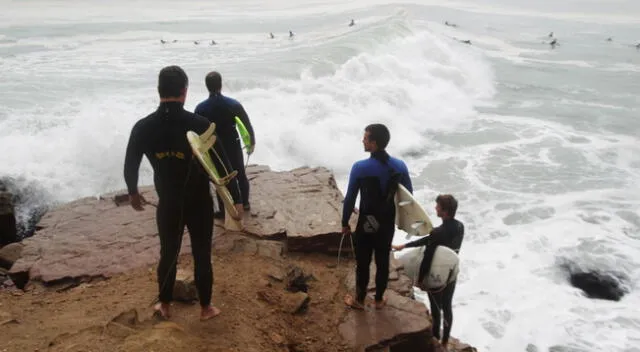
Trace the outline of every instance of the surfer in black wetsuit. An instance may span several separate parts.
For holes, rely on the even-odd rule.
[[[430,235],[424,237],[412,242],[402,245],[394,245],[393,250],[401,250],[405,248],[424,246],[426,247],[420,267],[418,279],[418,286],[422,288],[423,280],[429,275],[431,263],[437,246],[445,246],[459,253],[460,248],[464,237],[464,227],[463,223],[455,219],[458,204],[456,199],[451,195],[439,195],[436,199],[436,205],[435,209],[438,217],[442,218],[443,223],[431,231]],[[431,310],[433,331],[433,335],[440,340],[440,336],[441,309],[444,314],[444,326],[442,338],[442,345],[446,348],[449,338],[452,325],[453,314],[452,313],[452,301],[456,284],[455,280],[446,286],[433,292],[429,292],[429,297]]]
[[[385,304],[384,293],[388,284],[389,258],[395,227],[395,207],[394,196],[399,184],[403,185],[408,191],[412,193],[412,186],[407,167],[403,161],[390,156],[385,150],[390,138],[390,134],[386,126],[379,124],[373,124],[366,127],[363,140],[364,150],[371,153],[370,157],[354,163],[350,173],[347,192],[344,200],[342,220],[342,233],[348,236],[351,232],[349,221],[358,193],[360,193],[359,215],[354,237],[356,257],[356,296],[346,295],[345,303],[355,309],[364,309],[365,301],[369,279],[369,270],[372,255],[375,251],[376,272],[376,285],[375,304],[377,309],[383,308]]]
[[[207,74],[205,81],[206,85],[210,94],[209,98],[197,105],[194,113],[205,117],[216,125],[216,135],[223,145],[223,149],[227,154],[232,167],[227,171],[236,170],[238,173],[236,177],[238,181],[244,210],[250,210],[249,193],[250,189],[249,182],[246,175],[242,148],[239,135],[236,129],[236,125],[235,116],[239,117],[249,133],[251,141],[251,146],[247,150],[248,155],[253,153],[255,146],[255,135],[250,121],[248,115],[242,105],[236,100],[226,96],[221,93],[222,81],[220,73],[214,71]],[[218,195],[219,212],[215,214],[215,218],[224,218],[224,208],[220,197]]]
[[[190,130],[202,135],[211,124],[206,119],[184,110],[183,105],[187,94],[188,78],[184,71],[178,66],[167,66],[159,72],[158,87],[160,102],[158,109],[136,123],[132,129],[125,156],[124,175],[131,205],[136,211],[142,211],[145,200],[137,188],[139,167],[144,154],[153,168],[155,188],[159,199],[157,206],[156,219],[160,241],[160,260],[157,270],[160,303],[155,306],[156,312],[164,318],[170,318],[170,305],[175,280],[177,259],[180,249],[185,224],[189,231],[194,262],[194,275],[201,307],[201,319],[206,320],[214,317],[220,313],[219,309],[211,305],[213,277],[211,261],[211,253],[213,229],[213,203],[209,186],[209,178],[195,157],[194,158],[185,133]],[[240,197],[237,187],[229,187],[238,211],[242,214]]]

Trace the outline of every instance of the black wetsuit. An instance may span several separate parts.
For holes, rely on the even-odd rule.
[[[171,302],[176,273],[177,256],[180,250],[185,223],[189,231],[194,262],[194,275],[201,305],[205,306],[210,304],[212,292],[213,277],[211,261],[211,251],[213,231],[213,204],[209,184],[209,178],[193,154],[186,138],[186,131],[192,131],[201,134],[211,125],[206,119],[184,110],[182,103],[169,102],[160,104],[155,112],[137,122],[132,129],[125,156],[124,175],[129,194],[137,194],[138,170],[144,154],[149,161],[154,171],[154,184],[159,199],[156,215],[156,219],[161,246],[159,266],[157,270],[160,302],[166,303]],[[235,187],[228,187],[234,199],[239,201],[240,196]]]
[[[236,125],[235,116],[239,117],[249,133],[251,140],[251,145],[255,146],[255,137],[253,129],[248,116],[242,105],[236,100],[218,93],[219,94],[211,94],[209,98],[197,105],[194,112],[199,115],[205,117],[211,122],[216,123],[216,136],[223,142],[224,149],[231,164],[232,169],[238,171],[237,178],[239,184],[242,202],[246,209],[249,205],[249,182],[246,175],[242,148],[240,138],[236,129]],[[222,205],[219,210],[224,213],[224,208]],[[221,200],[218,196],[218,204],[222,204]]]
[[[369,279],[369,269],[372,255],[375,251],[376,273],[376,300],[381,301],[388,282],[389,258],[395,227],[395,207],[393,199],[394,189],[389,192],[391,185],[400,183],[412,193],[411,181],[405,163],[398,159],[391,157],[385,152],[374,152],[370,158],[358,161],[354,164],[350,173],[349,183],[344,202],[342,221],[342,227],[348,226],[349,219],[354,207],[357,194],[361,194],[358,222],[355,232],[356,270],[356,298],[359,302],[363,302],[366,296]],[[374,221],[369,220],[369,216],[374,216]],[[390,194],[390,199],[384,199]]]
[[[447,219],[439,226],[431,231],[430,235],[406,244],[405,248],[426,246],[419,273],[418,282],[422,282],[425,276],[429,273],[432,260],[437,246],[445,246],[459,253],[464,236],[464,224],[455,219]],[[445,345],[449,339],[453,319],[452,308],[452,301],[456,285],[456,281],[454,281],[442,289],[429,293],[429,297],[431,309],[433,334],[436,338],[440,339],[440,325],[441,319],[440,310],[442,310],[444,315],[444,328],[442,341]]]

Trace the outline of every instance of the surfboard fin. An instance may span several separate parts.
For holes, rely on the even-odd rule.
[[[198,136],[202,139],[205,140],[209,138],[209,137],[213,135],[216,127],[216,124],[212,122],[205,132]]]

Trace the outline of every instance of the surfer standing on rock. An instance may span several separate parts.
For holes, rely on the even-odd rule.
[[[429,293],[429,297],[432,319],[433,336],[440,340],[441,309],[443,311],[444,319],[444,326],[442,338],[442,345],[446,347],[448,342],[452,325],[453,314],[452,313],[452,301],[456,283],[455,279],[444,287],[438,289],[434,292],[426,289],[424,282],[428,276],[435,251],[438,246],[445,246],[459,253],[464,236],[464,227],[463,223],[455,219],[458,203],[456,199],[451,195],[439,195],[436,199],[436,205],[435,209],[437,214],[443,221],[442,225],[435,228],[431,231],[429,235],[414,241],[401,245],[396,245],[392,246],[394,250],[400,250],[413,247],[426,246],[420,267],[418,279],[418,286]]]
[[[209,186],[209,177],[194,157],[186,136],[187,131],[193,131],[202,135],[211,124],[205,118],[186,111],[183,107],[186,97],[188,85],[188,76],[179,66],[167,66],[160,71],[158,79],[159,106],[155,112],[140,120],[132,128],[126,151],[124,170],[124,175],[131,205],[137,211],[144,211],[143,204],[148,204],[137,188],[139,169],[144,154],[153,168],[155,188],[159,199],[156,212],[156,219],[160,241],[160,259],[157,271],[157,277],[159,289],[159,303],[155,307],[155,314],[165,319],[170,318],[170,307],[176,276],[176,267],[185,224],[189,231],[194,262],[194,276],[201,307],[200,320],[207,320],[220,314],[220,310],[211,305],[213,278],[211,255],[213,228],[213,201]],[[240,203],[240,195],[237,187],[229,187],[240,216],[243,208]],[[223,155],[219,150],[219,143],[215,143],[214,149]]]
[[[207,99],[198,104],[194,112],[198,115],[203,116],[216,125],[216,134],[218,138],[222,143],[223,149],[227,154],[232,169],[238,172],[236,177],[240,188],[240,192],[244,210],[249,211],[250,209],[249,194],[250,188],[248,179],[246,175],[242,147],[236,127],[236,117],[238,117],[247,130],[251,141],[249,146],[246,146],[248,156],[253,153],[255,146],[255,135],[247,113],[241,103],[236,100],[226,96],[221,93],[222,85],[222,79],[220,73],[212,71],[205,78],[205,83],[210,95]],[[219,219],[224,219],[224,207],[221,199],[218,195],[218,202],[220,210],[214,216]]]
[[[350,173],[348,187],[343,206],[342,225],[342,235],[351,235],[351,230],[349,224],[349,220],[354,208],[356,197],[360,193],[359,215],[354,237],[356,261],[356,293],[355,298],[350,295],[345,296],[345,303],[355,309],[363,310],[365,306],[365,301],[369,279],[371,256],[375,251],[376,273],[376,284],[375,305],[376,309],[382,309],[386,303],[384,295],[388,282],[389,265],[391,246],[395,229],[395,205],[394,198],[399,183],[412,193],[412,185],[406,164],[401,160],[390,156],[385,149],[390,141],[390,132],[384,124],[371,124],[366,127],[363,139],[364,150],[371,153],[371,157],[355,162]]]

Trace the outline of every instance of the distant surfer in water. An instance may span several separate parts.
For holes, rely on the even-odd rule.
[[[147,203],[137,188],[139,168],[144,154],[153,168],[155,189],[159,199],[156,212],[156,220],[160,242],[160,259],[157,271],[157,277],[159,289],[159,303],[155,307],[155,314],[166,319],[170,317],[170,307],[176,275],[176,267],[185,224],[189,231],[194,262],[194,276],[201,307],[200,320],[206,320],[216,316],[220,313],[219,309],[211,305],[213,278],[211,259],[211,253],[213,230],[213,202],[210,190],[208,176],[194,157],[186,136],[186,131],[193,131],[200,134],[204,133],[211,124],[207,119],[184,110],[183,105],[187,95],[188,78],[185,72],[178,66],[167,66],[160,71],[158,81],[158,91],[160,98],[160,103],[156,111],[137,122],[132,128],[126,151],[124,170],[124,176],[127,187],[131,206],[138,211],[144,210],[143,205]],[[236,187],[228,187],[236,203],[240,202],[240,195]],[[242,214],[242,207],[237,204],[238,211]],[[220,154],[219,147],[215,147]]]
[[[349,27],[351,27],[355,25],[355,23],[354,19],[351,19],[351,23],[350,21]]]
[[[224,151],[226,151],[232,169],[238,172],[236,179],[239,181],[239,192],[240,192],[244,210],[250,210],[249,194],[250,190],[250,186],[245,171],[244,159],[242,147],[236,127],[235,116],[239,117],[249,133],[251,141],[251,145],[247,152],[248,156],[253,153],[255,146],[255,135],[248,115],[241,103],[234,99],[221,94],[222,82],[221,74],[212,70],[205,78],[205,83],[209,93],[209,97],[205,100],[198,104],[194,112],[199,115],[204,117],[216,124],[216,133],[223,146]],[[215,218],[224,219],[224,206],[220,206],[220,211],[215,214]],[[218,204],[223,205],[222,200],[218,195]]]
[[[384,124],[370,124],[365,129],[363,141],[364,150],[371,153],[370,157],[354,163],[350,173],[347,192],[343,203],[342,226],[342,234],[347,236],[352,234],[349,221],[355,205],[356,198],[360,192],[359,214],[354,236],[356,261],[356,288],[355,297],[349,295],[345,296],[345,303],[355,309],[364,309],[369,279],[371,258],[375,251],[376,275],[376,282],[375,305],[377,309],[383,308],[386,303],[384,296],[388,281],[390,251],[395,229],[395,194],[399,183],[412,193],[412,185],[406,164],[401,160],[390,156],[385,150],[390,140],[390,132]]]
[[[428,291],[424,282],[429,275],[431,263],[434,256],[435,251],[438,246],[445,246],[459,253],[460,248],[464,237],[464,227],[463,223],[455,219],[458,203],[456,199],[451,195],[439,195],[436,199],[436,215],[442,219],[443,224],[433,229],[429,235],[412,242],[402,245],[394,245],[393,250],[400,250],[413,247],[426,246],[423,258],[420,267],[417,285],[423,290]],[[440,340],[441,309],[443,311],[444,319],[444,327],[442,337],[442,345],[446,348],[449,338],[452,325],[453,316],[452,311],[452,301],[456,284],[455,280],[446,286],[429,293],[432,321],[433,336]]]
[[[290,38],[294,37],[294,34],[290,29],[289,34],[289,38]]]
[[[276,37],[274,35],[271,31],[270,33],[270,38],[273,39]]]

